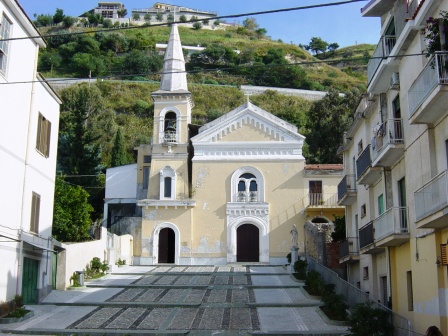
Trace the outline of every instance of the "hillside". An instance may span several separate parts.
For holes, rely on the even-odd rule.
[[[183,45],[200,46],[207,48],[202,52],[187,56],[190,83],[210,83],[214,84],[275,86],[326,91],[333,88],[343,92],[355,87],[363,90],[366,80],[364,75],[356,72],[357,66],[351,71],[347,71],[348,65],[340,68],[321,63],[307,52],[295,45],[274,41],[242,27],[210,30],[179,27],[179,32]],[[161,68],[161,57],[155,50],[156,43],[166,43],[169,35],[169,27],[156,27],[147,26],[129,30],[117,29],[111,32],[96,32],[92,29],[72,28],[65,30],[60,27],[40,28],[42,35],[56,35],[48,39],[48,48],[40,53],[39,70],[47,77],[75,77],[86,78],[90,74],[94,77],[103,77],[110,76],[118,79],[159,80],[157,73]],[[66,33],[89,32],[81,35],[66,35]],[[335,55],[345,55],[336,50]]]

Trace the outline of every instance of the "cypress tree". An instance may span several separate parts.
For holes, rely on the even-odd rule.
[[[111,167],[114,167],[124,165],[128,163],[126,153],[126,151],[122,134],[120,126],[117,130],[111,155]]]

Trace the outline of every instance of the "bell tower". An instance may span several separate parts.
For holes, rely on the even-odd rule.
[[[178,146],[187,145],[189,140],[188,135],[188,126],[191,122],[191,110],[193,106],[191,94],[188,90],[185,68],[185,63],[177,25],[172,24],[169,40],[165,54],[160,89],[152,93],[152,98],[154,102],[154,122],[153,145],[159,145],[168,147],[171,151],[174,146]]]
[[[184,58],[177,25],[173,24],[166,50],[163,65],[160,88],[151,94],[154,104],[154,118],[153,137],[151,147],[151,160],[147,198],[162,201],[166,204],[177,204],[178,201],[189,197],[189,170],[188,166],[189,140],[189,125],[191,121],[191,111],[193,106],[191,94],[188,90]]]

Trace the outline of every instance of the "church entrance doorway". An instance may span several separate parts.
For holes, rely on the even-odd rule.
[[[237,254],[236,258],[237,262],[259,262],[259,229],[255,225],[251,224],[243,224],[237,228]]]
[[[158,254],[158,263],[175,263],[175,235],[174,231],[170,228],[164,228],[160,231],[159,235]]]

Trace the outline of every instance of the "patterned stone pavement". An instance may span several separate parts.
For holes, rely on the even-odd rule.
[[[282,266],[257,265],[247,266],[242,265],[208,266],[173,266],[129,266],[121,268],[104,279],[87,283],[87,288],[77,291],[53,291],[42,305],[30,307],[35,311],[35,316],[28,321],[6,327],[11,333],[46,334],[57,333],[72,334],[81,333],[93,335],[108,334],[157,333],[162,334],[171,333],[204,335],[219,333],[229,335],[280,333],[295,334],[312,333],[313,335],[346,334],[347,328],[326,323],[318,312],[319,301],[308,298],[301,288],[303,284],[293,279]]]

